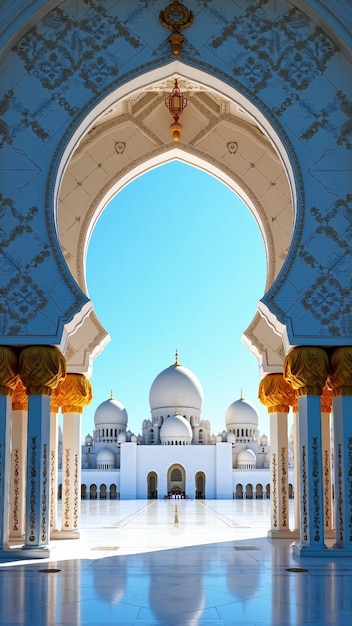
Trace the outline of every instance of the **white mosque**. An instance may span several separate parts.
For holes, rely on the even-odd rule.
[[[95,430],[86,436],[82,448],[82,479],[81,498],[110,498],[135,499],[175,497],[200,498],[257,498],[270,497],[270,451],[268,437],[260,434],[258,427],[258,412],[253,404],[241,397],[229,406],[225,415],[225,429],[217,435],[211,434],[211,423],[202,416],[204,394],[200,381],[192,371],[179,363],[177,351],[175,362],[160,373],[152,384],[149,396],[151,416],[143,421],[141,433],[137,435],[128,429],[128,414],[122,403],[111,397],[98,406],[94,416]],[[293,495],[293,442],[291,436],[289,444],[289,493]]]

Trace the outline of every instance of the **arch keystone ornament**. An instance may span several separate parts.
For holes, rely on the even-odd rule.
[[[171,45],[172,52],[174,56],[179,56],[181,50],[181,46],[185,38],[180,31],[188,27],[192,24],[194,17],[192,11],[190,11],[182,4],[177,0],[173,0],[173,3],[167,6],[164,10],[160,11],[159,20],[163,26],[172,30],[172,32],[169,36],[168,39]]]

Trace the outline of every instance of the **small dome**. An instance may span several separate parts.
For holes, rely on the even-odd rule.
[[[190,444],[192,439],[192,430],[190,425],[184,417],[180,415],[174,415],[176,416],[171,416],[164,421],[160,430],[160,439],[162,444],[167,444],[172,441]]]
[[[261,446],[265,446],[268,445],[268,437],[264,434],[263,434],[260,439],[260,444]]]
[[[93,443],[93,438],[90,434],[86,434],[88,435],[86,436],[84,441],[84,445],[89,446],[91,446]]]
[[[240,469],[246,469],[255,468],[256,466],[256,456],[254,452],[252,450],[248,449],[243,449],[238,453],[237,460],[237,468]]]
[[[228,433],[227,434],[227,442],[231,443],[235,443],[236,441],[236,437],[234,433],[230,432]]]
[[[102,468],[107,469],[111,469],[115,467],[115,456],[114,452],[110,449],[106,447],[105,447],[97,453],[96,460],[98,470]]]
[[[136,443],[137,441],[137,437],[136,435],[132,435],[131,437],[131,441],[132,443]]]
[[[117,439],[118,443],[125,443],[127,437],[125,432],[121,432],[120,434],[119,432]]]
[[[240,399],[232,403],[228,408],[225,415],[225,423],[227,427],[232,426],[239,424],[251,425],[258,426],[258,414],[256,409],[254,405],[250,402],[241,398]]]
[[[99,405],[95,412],[94,418],[94,422],[96,427],[103,425],[113,425],[126,426],[128,421],[128,416],[126,410],[121,402],[117,400],[111,398],[105,401]]]
[[[160,373],[155,379],[151,387],[149,397],[149,402],[151,410],[167,407],[186,407],[201,410],[203,405],[203,390],[200,381],[192,371],[178,363],[178,357],[176,352],[176,358],[175,363]]]

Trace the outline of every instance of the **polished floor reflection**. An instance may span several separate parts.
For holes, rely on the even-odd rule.
[[[324,625],[352,626],[352,559],[298,559],[292,555],[289,540],[270,540],[265,536],[269,525],[269,501],[162,501],[83,501],[82,506],[82,540],[55,541],[51,559],[14,562],[3,560],[0,564],[0,622],[2,626],[20,624],[32,625],[169,626],[207,625],[212,626],[263,626]]]

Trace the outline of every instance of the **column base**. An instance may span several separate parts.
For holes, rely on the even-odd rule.
[[[327,539],[335,539],[336,537],[336,532],[333,530],[332,529],[324,531],[324,538]]]
[[[37,547],[29,548],[25,546],[18,546],[8,549],[0,549],[0,562],[9,561],[13,561],[25,559],[47,559],[51,557],[53,548],[51,547],[42,547],[44,548]]]
[[[304,546],[298,543],[294,542],[292,545],[292,550],[293,554],[302,557],[326,557],[333,551],[325,546],[325,545],[317,547]],[[330,556],[334,556],[331,553]]]
[[[276,530],[270,529],[267,534],[268,537],[272,539],[289,539],[293,540],[294,539],[299,538],[299,531],[294,530],[292,531],[288,529],[289,530]]]
[[[331,549],[333,550],[335,556],[340,555],[336,553],[338,553],[342,552],[347,556],[351,556],[352,554],[352,547],[342,546],[341,546],[336,543],[334,544],[333,544]]]
[[[70,539],[80,539],[80,531],[74,530],[55,530],[50,533],[50,538],[53,539],[57,540]]]

